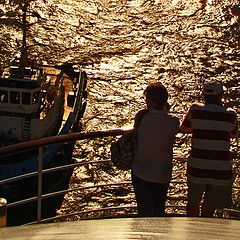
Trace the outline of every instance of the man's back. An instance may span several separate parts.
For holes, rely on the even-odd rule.
[[[232,167],[229,149],[230,147],[230,137],[237,133],[237,117],[235,112],[231,110],[226,110],[222,105],[214,104],[193,104],[183,122],[183,128],[185,127],[192,130],[192,147],[190,157],[188,164],[188,175],[191,181],[198,183],[208,183],[224,185],[230,183],[232,176]]]
[[[238,127],[237,114],[232,110],[226,110],[221,103],[224,95],[224,88],[221,82],[208,82],[203,85],[202,97],[203,95],[204,104],[193,104],[187,113],[180,127],[180,132],[185,133],[192,133],[192,149],[188,163],[187,174],[188,192],[187,215],[190,216],[196,216],[213,217],[216,209],[231,207],[232,203],[231,195],[232,177],[232,166],[230,154],[230,138],[238,136]]]

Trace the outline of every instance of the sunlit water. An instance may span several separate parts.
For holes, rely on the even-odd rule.
[[[144,107],[144,99],[141,94],[149,82],[160,80],[165,84],[171,95],[172,112],[181,118],[191,103],[201,99],[200,93],[202,83],[212,79],[224,82],[228,90],[228,100],[225,104],[232,107],[239,113],[239,46],[240,36],[239,29],[240,15],[231,7],[239,1],[191,0],[187,1],[173,0],[160,1],[128,0],[97,1],[89,0],[56,0],[44,1],[36,0],[31,9],[35,11],[35,16],[30,19],[33,24],[29,37],[30,55],[40,60],[46,61],[50,64],[69,62],[77,63],[87,72],[89,79],[88,87],[89,91],[88,105],[84,121],[84,131],[131,126],[134,115],[139,109]],[[7,64],[15,56],[21,43],[20,32],[15,26],[16,20],[15,11],[11,12],[9,6],[2,8],[0,17],[1,31],[0,40],[1,44],[0,63]],[[105,181],[116,181],[129,179],[129,173],[116,173],[108,166],[97,167],[93,166],[89,168],[80,168],[75,171],[72,181],[72,186],[82,185]],[[80,160],[100,159],[100,156],[109,159],[109,140],[103,141],[77,142],[74,156]],[[77,208],[84,209],[81,205],[86,201],[79,196],[68,194],[63,210],[67,212]],[[189,144],[189,138],[185,136],[178,136],[175,151],[176,156],[184,157],[188,155]],[[174,163],[174,179],[185,179],[185,163]],[[113,203],[101,192],[92,191],[98,200],[92,201],[92,206],[105,205],[99,201],[104,198],[106,206]],[[175,191],[184,195],[186,188]],[[126,195],[125,199],[133,199],[132,195]],[[236,151],[236,144],[233,142],[233,151]],[[239,153],[235,158],[239,158]]]

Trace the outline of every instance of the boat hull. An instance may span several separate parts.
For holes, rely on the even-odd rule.
[[[39,189],[38,191],[39,184],[37,175],[6,183],[6,179],[30,173],[37,172],[39,167],[39,150],[31,148],[32,149],[25,149],[20,152],[11,152],[0,156],[0,197],[6,199],[8,203],[7,216],[7,220],[8,226],[19,225],[37,221],[38,213],[38,204],[36,200],[18,205],[16,202],[30,198],[34,198],[38,196]],[[58,133],[49,136],[65,135],[77,131],[81,131],[80,123],[85,111],[87,94],[86,93],[86,74],[83,72],[79,74],[79,80],[75,89],[75,100],[71,111],[67,110],[67,117],[61,122],[61,126],[58,126]],[[75,141],[64,143],[57,143],[42,147],[42,168],[43,170],[73,163],[72,157]],[[68,186],[73,170],[68,168],[64,170],[59,170],[55,172],[43,173],[42,182],[42,194],[66,190]],[[53,217],[56,215],[56,211],[60,208],[65,194],[61,194],[56,196],[43,198],[41,202],[42,207],[41,218],[42,219]],[[66,114],[62,114],[64,117]]]
[[[38,176],[30,177],[8,184],[4,184],[0,186],[0,196],[8,200],[8,204],[14,203],[28,198],[36,197],[38,194]],[[16,225],[20,225],[31,222],[37,221],[37,201],[32,201],[34,202],[26,203],[8,208],[7,215],[7,220],[8,226]],[[53,192],[60,191],[68,189],[68,185],[72,174],[73,169],[66,169],[44,174],[42,180],[42,194],[45,194]],[[50,153],[49,150],[44,158],[43,156],[44,169],[46,169],[61,165],[73,163],[72,156],[72,152],[74,148],[74,142],[66,144],[59,144],[53,147],[55,148]],[[60,195],[46,198],[42,199],[42,207],[41,218],[47,218],[53,217],[56,215],[56,211],[60,208],[64,197],[64,193]],[[34,153],[33,159],[36,158],[36,154]],[[50,156],[52,157],[50,160]]]

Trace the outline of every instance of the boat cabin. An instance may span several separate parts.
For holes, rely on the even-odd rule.
[[[30,114],[38,111],[40,102],[39,97],[40,94],[42,81],[39,81],[39,77],[34,74],[30,73],[30,69],[24,69],[26,70],[23,74],[20,72],[18,67],[10,67],[9,75],[6,79],[6,76],[0,79],[0,115],[6,115],[3,113],[19,113]],[[19,78],[16,77],[19,76]]]
[[[0,79],[0,145],[4,145],[25,140],[33,139],[54,134],[56,134],[60,119],[61,119],[62,105],[62,99],[61,95],[58,91],[53,80],[58,78],[50,76],[42,70],[37,70],[30,68],[21,68],[13,66],[9,68],[8,71],[4,72]]]

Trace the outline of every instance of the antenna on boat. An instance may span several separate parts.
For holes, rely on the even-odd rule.
[[[22,42],[21,52],[20,63],[20,67],[23,68],[27,65],[28,59],[27,54],[28,56],[27,49],[27,15],[29,4],[29,0],[24,0],[23,3],[22,9],[23,13],[22,18],[22,35],[23,33]]]

